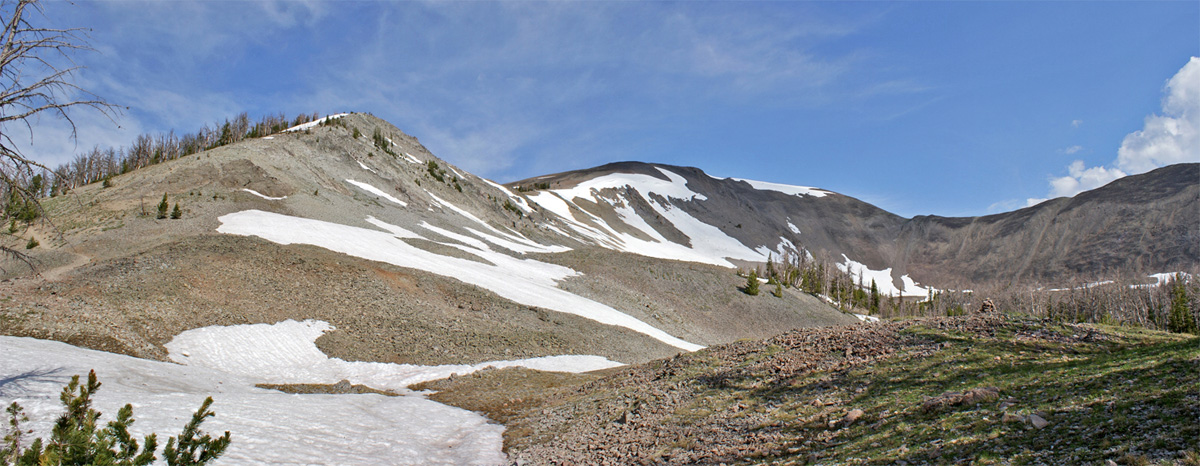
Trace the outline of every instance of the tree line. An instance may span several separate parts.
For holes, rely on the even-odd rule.
[[[247,113],[243,112],[235,117],[213,125],[206,124],[196,132],[179,135],[172,131],[154,134],[146,133],[139,135],[127,146],[102,148],[98,146],[76,155],[72,161],[60,165],[52,170],[42,169],[37,173],[9,173],[17,182],[17,186],[6,186],[7,191],[1,199],[7,212],[16,201],[18,210],[31,201],[41,197],[56,196],[81,186],[97,182],[149,166],[191,155],[244,140],[276,134],[290,127],[313,121],[319,118],[319,114],[302,114],[290,119],[283,114],[262,116],[258,121],[251,121]],[[21,199],[30,195],[33,199]]]
[[[775,296],[781,296],[782,287],[789,287],[821,298],[842,310],[888,318],[901,318],[963,315],[979,309],[984,299],[991,299],[998,309],[1066,322],[1129,325],[1180,333],[1200,334],[1200,273],[1177,273],[1159,283],[1147,284],[1143,278],[1131,275],[1104,282],[1091,281],[1063,289],[1036,289],[1025,286],[991,286],[969,290],[936,290],[931,288],[924,298],[880,294],[878,284],[842,270],[828,257],[815,258],[808,254],[785,254],[779,261],[769,256],[766,264],[738,274],[748,278],[743,292],[757,296],[759,277],[767,278],[767,283],[776,287]]]

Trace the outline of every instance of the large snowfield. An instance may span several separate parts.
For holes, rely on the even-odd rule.
[[[103,413],[102,421],[112,420],[121,405],[132,403],[136,422],[130,430],[139,436],[156,431],[161,442],[178,433],[206,396],[213,396],[216,415],[202,426],[211,433],[231,432],[233,443],[217,464],[458,465],[495,465],[507,462],[501,450],[503,428],[473,413],[434,402],[406,389],[409,384],[473,372],[486,367],[521,366],[544,370],[582,372],[620,365],[597,356],[565,356],[464,365],[424,366],[355,362],[330,359],[317,349],[314,340],[332,327],[320,321],[286,321],[281,323],[201,328],[182,333],[167,345],[171,359],[182,364],[153,361],[75,347],[64,343],[0,335],[0,403],[18,402],[24,407],[37,436],[47,438],[54,419],[62,412],[58,395],[71,377],[95,370],[102,386],[94,398],[94,406]],[[257,383],[335,383],[343,379],[375,388],[396,390],[401,396],[369,394],[320,394],[296,395],[253,387]]]

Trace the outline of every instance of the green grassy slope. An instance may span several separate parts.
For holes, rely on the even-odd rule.
[[[557,463],[620,464],[1106,464],[1199,464],[1200,455],[1200,338],[1121,327],[1062,324],[1011,316],[978,316],[894,322],[829,329],[800,329],[763,341],[741,342],[620,370],[602,376],[559,378],[552,382],[500,371],[428,385],[442,391],[433,398],[485,412],[510,428],[505,442],[511,458],[538,464]],[[467,402],[486,389],[492,402]],[[521,394],[508,398],[496,390]]]

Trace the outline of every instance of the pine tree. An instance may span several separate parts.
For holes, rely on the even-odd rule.
[[[182,212],[178,202],[176,202],[170,216],[171,219],[180,219],[182,215]]]
[[[97,380],[95,372],[91,370],[86,383],[81,384],[79,375],[74,376],[59,397],[65,410],[54,424],[49,442],[37,437],[28,447],[22,447],[22,423],[29,421],[21,406],[14,402],[7,408],[10,431],[0,448],[0,464],[16,466],[54,465],[67,466],[101,465],[124,466],[147,466],[156,459],[157,437],[154,433],[145,436],[141,444],[129,434],[129,428],[135,421],[132,416],[132,406],[128,404],[119,410],[115,420],[103,425],[99,420],[101,413],[92,407],[92,397],[101,385]],[[169,438],[164,453],[169,466],[201,466],[221,456],[230,443],[230,433],[215,439],[206,434],[196,439],[200,424],[205,418],[215,416],[209,408],[213,400],[208,397],[179,436]]]
[[[1189,304],[1184,276],[1181,274],[1177,274],[1172,282],[1170,313],[1168,317],[1168,330],[1177,333],[1185,333],[1198,334],[1197,324],[1192,314]]]
[[[158,211],[157,218],[159,219],[163,219],[167,218],[167,214],[169,207],[168,198],[165,192],[164,195],[159,205],[157,211]]]
[[[747,283],[745,287],[744,292],[752,296],[758,295],[759,291],[759,281],[758,276],[756,270],[751,269],[747,278]]]
[[[773,295],[778,298],[782,298],[783,296],[783,290],[782,286],[780,282],[776,281],[775,284],[775,288],[773,292]]]
[[[881,298],[878,289],[877,285],[874,279],[872,279],[870,290],[870,301],[869,308],[871,314],[878,314],[880,310],[880,302]]]

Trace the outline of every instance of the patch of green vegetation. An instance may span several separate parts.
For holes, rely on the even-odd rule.
[[[978,336],[914,326],[905,333],[940,348],[928,355],[913,350],[883,362],[832,375],[825,384],[818,375],[798,383],[797,399],[846,399],[844,405],[824,415],[812,403],[796,403],[781,410],[779,418],[792,422],[797,444],[790,455],[832,464],[956,463],[966,461],[981,464],[1100,464],[1133,456],[1166,463],[1196,452],[1200,425],[1190,421],[1200,416],[1200,403],[1195,388],[1200,385],[1200,345],[1196,339],[1137,329],[1092,326],[1018,325],[1001,327],[991,336]],[[931,397],[983,388],[999,389],[999,399],[933,409],[923,406]],[[863,409],[863,418],[847,427],[833,421],[851,409]],[[1040,429],[1031,416],[1047,421]],[[838,389],[814,390],[830,384]]]

